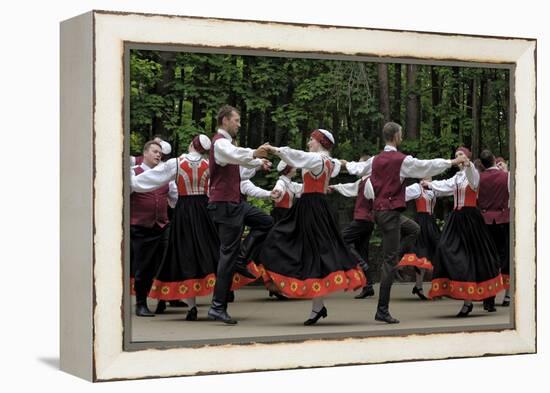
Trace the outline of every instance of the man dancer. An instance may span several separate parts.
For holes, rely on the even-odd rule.
[[[390,294],[395,272],[395,268],[401,254],[413,245],[420,230],[418,223],[400,214],[406,207],[404,178],[422,178],[439,174],[452,166],[464,161],[465,158],[421,160],[406,155],[396,150],[402,140],[402,128],[398,123],[388,122],[383,126],[383,135],[386,145],[381,153],[364,162],[350,162],[342,161],[349,173],[360,176],[370,176],[365,185],[365,197],[374,199],[373,206],[375,222],[381,230],[383,237],[383,259],[381,272],[380,293],[375,320],[392,324],[400,322],[391,316],[389,309]]]
[[[208,208],[210,216],[217,227],[220,240],[220,256],[211,308],[208,312],[209,319],[222,321],[227,324],[237,324],[236,320],[232,319],[227,312],[227,303],[232,281],[233,272],[237,272],[249,278],[256,278],[246,267],[246,263],[255,244],[263,240],[273,224],[272,218],[258,209],[241,200],[240,188],[241,180],[239,165],[246,168],[256,168],[262,166],[266,169],[272,164],[265,159],[268,150],[261,146],[256,150],[238,147],[233,144],[240,127],[240,115],[236,108],[226,105],[220,109],[217,118],[218,130],[212,139],[209,164],[210,175],[209,202]],[[250,227],[250,233],[241,244],[240,238],[245,225]]]
[[[134,277],[134,287],[136,294],[136,316],[149,317],[155,316],[147,307],[147,296],[150,290],[154,276],[162,260],[168,241],[168,227],[169,221],[167,213],[168,202],[173,207],[177,200],[177,190],[174,181],[154,191],[143,193],[130,193],[130,209],[131,267]],[[132,169],[136,175],[151,169],[161,162],[162,149],[159,143],[150,140],[144,145],[143,154],[143,162]]]
[[[480,173],[480,181],[478,197],[478,205],[488,229],[495,244],[499,257],[501,273],[504,279],[504,285],[506,289],[505,295],[502,306],[510,306],[509,270],[509,172],[501,170],[497,166],[495,158],[492,152],[488,150],[483,150],[480,155],[481,162],[487,168],[484,172]],[[495,311],[494,304],[494,297],[484,302],[484,308],[488,311]]]

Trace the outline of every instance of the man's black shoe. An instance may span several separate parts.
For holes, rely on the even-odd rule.
[[[136,305],[136,316],[145,317],[153,317],[156,315],[150,311],[147,306],[148,305]]]
[[[392,317],[389,313],[385,314],[384,314],[377,312],[375,316],[375,320],[378,321],[385,322],[389,324],[396,324],[400,322],[400,321]]]
[[[166,309],[166,302],[163,300],[159,300],[157,304],[156,311],[155,309],[155,314],[163,314]]]
[[[238,273],[243,276],[250,279],[256,279],[257,277],[248,270],[247,266],[243,264],[237,263],[235,266],[235,268],[234,272],[237,273]]]
[[[365,299],[363,298],[374,296],[375,294],[374,290],[372,286],[366,286],[364,287],[363,287],[360,293],[353,298],[358,299]]]
[[[237,324],[237,321],[231,318],[228,313],[224,310],[220,311],[215,310],[211,307],[208,312],[208,319],[213,320],[221,321],[227,324],[233,325]]]

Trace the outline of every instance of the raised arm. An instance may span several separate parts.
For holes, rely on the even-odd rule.
[[[358,196],[359,184],[361,180],[360,179],[353,183],[335,184],[330,186],[331,188],[339,193],[344,196],[349,197],[354,197]]]
[[[293,149],[289,147],[282,147],[274,149],[274,153],[278,156],[289,165],[297,168],[301,168],[309,170],[313,172],[313,173],[317,173],[321,171],[323,167],[323,156],[321,153],[311,152],[306,152],[299,150]]]
[[[265,190],[255,185],[249,180],[243,180],[240,184],[240,190],[242,194],[253,197],[263,199],[270,198],[271,195],[270,191]]]
[[[352,162],[346,162],[345,166],[348,173],[354,175],[362,177],[363,176],[370,176],[372,168],[372,162],[374,158],[373,156],[366,161]]]
[[[401,167],[400,174],[401,178],[416,178],[420,179],[425,177],[438,175],[452,166],[452,161],[448,159],[443,159],[439,158],[428,160],[423,160],[417,159],[411,156],[407,156],[404,160]]]
[[[217,164],[224,166],[227,164],[233,164],[242,166],[248,168],[256,168],[262,164],[261,160],[254,157],[254,149],[238,147],[231,144],[230,140],[224,139],[219,139],[214,145],[214,154]]]
[[[457,175],[455,174],[454,176],[448,179],[444,180],[436,180],[428,183],[431,190],[433,190],[436,196],[448,196],[453,195],[454,190],[456,185],[455,184]]]
[[[406,187],[405,194],[405,199],[406,201],[415,200],[419,198],[421,196],[422,192],[421,187],[419,183],[416,183]]]
[[[470,164],[465,166],[465,171],[466,177],[470,186],[473,188],[471,189],[477,190],[479,183],[480,177],[479,173],[473,164],[474,163],[470,163]]]
[[[176,179],[177,173],[177,159],[173,158],[167,161],[159,163],[157,166],[138,175],[134,175],[133,169],[131,172],[130,183],[132,192],[149,192],[157,189],[167,184],[171,181]]]

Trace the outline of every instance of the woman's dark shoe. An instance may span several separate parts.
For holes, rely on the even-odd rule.
[[[157,304],[156,311],[155,309],[155,314],[163,314],[166,309],[166,302],[163,300],[159,300]]]
[[[488,312],[495,312],[497,311],[495,307],[495,298],[493,297],[486,299],[483,300],[483,308]]]
[[[198,312],[196,307],[192,307],[188,312],[186,316],[186,320],[189,321],[197,321],[198,317]]]
[[[328,315],[327,310],[323,305],[323,308],[319,311],[318,312],[312,311],[316,314],[315,317],[311,318],[310,318],[303,323],[307,326],[315,324],[321,317],[325,319]]]
[[[428,300],[428,298],[424,295],[423,290],[422,288],[417,288],[419,287],[414,286],[412,292],[413,295],[417,295],[421,300]]]
[[[270,290],[269,293],[269,297],[275,297],[279,300],[288,300],[288,298],[280,293],[276,292]]]
[[[467,317],[469,313],[473,310],[473,304],[468,304],[470,305],[463,305],[463,306],[460,311],[460,312],[455,316],[460,318]]]
[[[502,307],[509,307],[510,305],[510,298],[509,296],[505,296],[502,303]]]

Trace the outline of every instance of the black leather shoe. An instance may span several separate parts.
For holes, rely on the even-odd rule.
[[[505,296],[501,305],[503,307],[509,307],[510,305],[510,298],[507,296]]]
[[[235,298],[235,296],[234,291],[230,291],[227,298],[227,302],[230,303],[234,302]]]
[[[456,316],[456,317],[463,318],[468,316],[469,314],[473,309],[473,304],[469,304],[466,309],[465,311],[463,306],[460,311]]]
[[[180,300],[172,300],[174,301],[169,301],[169,305],[170,307],[181,308],[188,307],[188,304]]]
[[[389,313],[385,314],[384,314],[377,312],[375,316],[375,319],[376,321],[385,322],[389,324],[395,324],[400,323],[400,321],[392,317]]]
[[[136,316],[145,317],[153,317],[156,315],[150,311],[147,306],[148,305],[136,305]]]
[[[166,309],[166,302],[163,300],[159,300],[157,304],[156,311],[155,309],[155,314],[163,314]]]
[[[269,297],[274,297],[279,300],[287,300],[289,299],[285,296],[277,292],[271,291],[269,291]]]
[[[366,286],[364,287],[363,287],[360,293],[353,298],[358,299],[362,299],[376,295],[372,286]]]
[[[230,316],[225,310],[219,311],[210,308],[208,312],[208,319],[213,320],[219,321],[223,322],[227,324],[233,325],[237,324],[237,321],[231,318]]]
[[[235,266],[234,272],[239,274],[247,278],[254,279],[258,278],[248,270],[247,266],[243,264],[237,263]]]
[[[423,290],[422,288],[417,288],[419,287],[414,286],[412,292],[413,295],[417,295],[421,300],[428,300],[428,298],[424,295]]]
[[[321,317],[325,319],[328,315],[326,307],[322,306],[324,307],[318,312],[312,311],[316,314],[314,318],[310,318],[305,321],[304,324],[305,325],[307,326],[315,324]]]
[[[497,311],[495,307],[495,298],[494,297],[487,299],[483,300],[483,308],[488,312],[495,312]]]
[[[197,321],[198,317],[198,312],[196,307],[192,307],[188,312],[186,316],[186,320],[189,321]]]

